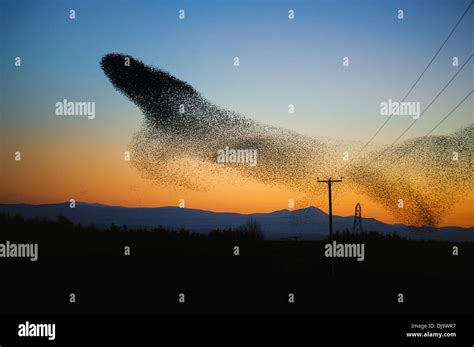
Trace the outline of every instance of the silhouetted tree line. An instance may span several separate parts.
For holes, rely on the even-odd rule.
[[[264,236],[261,227],[254,219],[250,219],[243,225],[234,229],[230,228],[226,229],[215,229],[208,233],[201,233],[191,232],[185,229],[175,230],[170,229],[159,226],[151,228],[130,228],[125,225],[120,226],[112,222],[110,226],[103,228],[99,228],[93,224],[85,225],[79,224],[75,224],[63,215],[59,215],[55,220],[49,220],[45,218],[34,218],[26,219],[20,214],[11,215],[7,213],[0,213],[0,224],[3,230],[16,233],[27,232],[65,233],[69,232],[87,234],[92,234],[96,233],[105,234],[128,233],[139,234],[145,233],[153,236],[158,239],[181,240],[230,240],[253,241],[264,241]]]
[[[234,246],[239,246],[242,257],[238,261],[241,270],[246,259],[245,271],[249,273],[269,271],[285,275],[291,271],[305,273],[317,273],[321,276],[329,276],[327,269],[330,260],[325,255],[325,246],[329,240],[303,240],[295,237],[284,240],[265,240],[261,227],[255,220],[249,220],[243,225],[234,229],[218,229],[207,233],[191,232],[185,229],[172,230],[158,226],[153,228],[133,228],[129,226],[112,224],[105,228],[92,225],[75,224],[62,215],[53,220],[42,218],[27,219],[20,215],[11,215],[0,212],[0,243],[6,240],[20,242],[39,242],[42,260],[49,259],[54,262],[60,257],[72,261],[77,258],[86,263],[94,264],[95,256],[122,259],[124,246],[131,246],[136,260],[166,257],[171,257],[173,264],[182,262],[187,265],[201,261],[203,268],[214,265],[217,257],[219,265],[229,261],[228,266],[234,266]],[[420,275],[438,278],[465,278],[467,273],[471,273],[474,260],[474,242],[458,242],[411,240],[394,235],[384,235],[369,231],[355,236],[347,230],[334,233],[333,240],[342,243],[364,243],[366,256],[364,261],[358,262],[353,259],[334,259],[338,275],[358,278],[384,275],[389,278],[399,277],[406,281],[409,276],[418,279]],[[453,247],[459,247],[459,256],[453,256]]]

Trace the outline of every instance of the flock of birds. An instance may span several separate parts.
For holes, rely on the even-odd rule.
[[[384,207],[402,223],[423,226],[436,226],[451,207],[466,197],[473,187],[472,162],[471,154],[473,146],[474,124],[469,125],[448,136],[427,136],[409,139],[391,147],[374,144],[368,147],[364,154],[348,165],[342,160],[344,152],[355,153],[361,148],[361,144],[342,140],[331,140],[305,136],[292,131],[263,124],[238,113],[214,105],[198,93],[192,86],[159,69],[147,66],[140,61],[126,55],[113,53],[104,56],[101,61],[101,67],[116,89],[122,93],[138,106],[145,116],[142,127],[133,137],[130,145],[132,153],[131,164],[140,171],[143,176],[157,183],[182,189],[205,190],[213,187],[213,177],[223,177],[235,175],[254,180],[271,186],[278,185],[303,194],[323,194],[326,187],[314,183],[316,177],[344,177],[344,184],[336,185],[340,195],[350,190],[366,196]],[[258,154],[257,166],[216,163],[216,152],[227,147],[237,149],[256,149]]]

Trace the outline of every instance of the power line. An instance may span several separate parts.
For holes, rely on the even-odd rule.
[[[425,136],[428,136],[440,125],[456,111],[458,107],[460,107],[469,96],[473,94],[474,90],[471,90],[453,109],[441,120],[437,124],[437,125],[428,132]]]
[[[418,119],[414,119],[409,125],[396,139],[368,164],[369,165],[373,164],[376,161],[384,154],[404,136],[413,126],[421,117],[431,106],[446,89],[462,70],[467,64],[470,61],[474,54],[471,54],[464,64],[461,67],[452,77],[438,93],[423,111]]]
[[[434,131],[456,111],[474,92],[474,90],[471,90],[457,105],[437,123],[430,131],[423,136],[423,137],[427,137],[428,136]],[[406,155],[417,146],[416,142],[412,147],[410,147],[401,155],[395,160],[391,161],[388,165],[392,165]],[[356,212],[355,216],[357,216],[357,206],[356,208]],[[309,210],[306,210],[306,218],[307,216],[307,211]],[[330,196],[329,200],[330,198],[331,200],[331,194]],[[354,227],[353,231],[354,229],[355,231],[355,225]],[[330,212],[332,212],[332,208],[331,210]],[[332,207],[331,204],[329,205]],[[360,229],[362,230],[361,226]],[[307,222],[307,217],[306,220]]]
[[[423,136],[423,137],[427,137],[428,136],[435,130],[447,119],[470,97],[473,94],[474,90],[471,90],[455,107],[438,122],[428,133]],[[417,146],[416,142],[412,147],[410,147],[401,155],[395,160],[391,161],[388,165],[393,165],[393,163],[398,162],[398,160],[402,158]]]
[[[473,3],[472,0],[465,10],[452,29],[446,38],[438,49],[425,68],[416,80],[402,99],[401,102],[405,100],[421,79],[447,42],[461,22],[469,10]],[[364,149],[369,145],[385,126],[390,120],[394,114],[390,115],[369,140],[352,158],[346,165],[342,167],[342,171],[343,170],[350,165],[353,160],[357,158]]]
[[[429,68],[447,42],[451,37],[471,7],[474,2],[471,0],[469,4],[450,32],[440,46],[426,66],[422,72],[411,86],[401,101],[403,102],[413,90]],[[350,159],[348,163],[344,165],[341,169],[342,170],[346,169],[360,154],[374,139],[380,132],[390,120],[393,116],[393,114],[388,117],[375,133],[363,147]],[[305,219],[307,222],[308,213],[308,209],[305,214]],[[312,197],[310,201],[312,202]],[[473,56],[471,56],[468,60]]]

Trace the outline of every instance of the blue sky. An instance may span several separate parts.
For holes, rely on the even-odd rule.
[[[336,0],[290,1],[228,0],[154,1],[132,0],[112,1],[100,0],[0,0],[0,175],[4,184],[0,193],[2,201],[40,203],[66,201],[73,195],[88,201],[131,206],[157,206],[174,205],[184,194],[190,206],[213,210],[242,211],[271,211],[286,208],[289,192],[260,187],[263,193],[256,198],[253,188],[230,190],[225,194],[218,188],[213,199],[207,192],[182,192],[166,186],[156,186],[123,160],[123,152],[128,149],[133,134],[140,129],[143,116],[138,108],[115,89],[100,68],[99,62],[104,54],[115,52],[127,54],[166,71],[189,83],[212,102],[267,124],[286,128],[308,135],[366,142],[387,118],[380,114],[380,102],[401,99],[423,70],[469,4],[469,0]],[[472,8],[406,101],[419,101],[423,109],[460,67],[452,67],[452,57],[457,56],[461,66],[472,53]],[[403,139],[424,135],[472,89],[472,61]],[[55,104],[63,99],[95,102],[96,116],[93,122],[79,117],[55,117]],[[448,134],[473,122],[472,97],[433,133]],[[393,117],[374,142],[391,143],[412,121],[410,116]],[[458,225],[473,225],[468,202],[462,202],[444,223]],[[385,210],[357,195],[368,216],[391,222]],[[338,206],[338,214],[352,214],[352,203]],[[15,151],[22,151],[21,164],[12,159]],[[186,10],[186,20],[178,20],[179,9]],[[295,9],[295,20],[288,20],[288,9]],[[22,60],[22,67],[14,67],[14,60],[19,55]],[[344,56],[350,57],[350,67],[342,67]],[[76,10],[76,20],[69,20],[69,9]],[[288,115],[288,104],[295,104],[295,114]],[[233,67],[234,56],[240,57],[240,67]],[[404,10],[404,20],[397,19],[398,9]],[[321,197],[318,206],[324,206],[326,200]]]
[[[380,101],[401,98],[423,69],[469,3],[465,0],[351,1],[347,0],[317,1],[42,1],[2,0],[1,40],[2,114],[5,129],[10,129],[9,136],[26,135],[40,126],[45,137],[61,132],[90,137],[87,123],[57,121],[53,116],[54,103],[62,99],[95,101],[97,112],[96,126],[102,127],[112,142],[125,143],[142,120],[141,112],[125,98],[116,92],[99,68],[99,59],[106,53],[121,52],[168,71],[191,84],[212,102],[243,113],[262,122],[291,129],[310,135],[366,141],[384,120],[379,111]],[[458,56],[461,65],[472,52],[472,9],[408,99],[421,102],[422,109],[457,70],[450,63],[453,56]],[[424,134],[472,88],[472,68],[470,64],[407,137]],[[471,100],[436,132],[448,133],[472,122]],[[377,141],[390,143],[409,122],[409,118],[396,118]],[[14,56],[22,57],[22,69],[13,67]],[[178,20],[178,9],[186,10],[186,20]],[[70,9],[76,10],[76,19],[71,21],[67,15]],[[342,67],[343,56],[350,57],[350,67]],[[288,104],[295,104],[296,114],[288,115]],[[241,67],[233,67],[233,56],[240,57]],[[288,9],[295,9],[295,20],[288,20]],[[404,20],[397,19],[397,9],[404,9]],[[24,123],[30,124],[28,132]]]

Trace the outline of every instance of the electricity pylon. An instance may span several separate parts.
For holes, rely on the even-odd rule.
[[[355,207],[355,211],[353,229],[353,234],[359,234],[363,232],[362,223],[361,211],[361,207],[360,203],[357,203]]]

